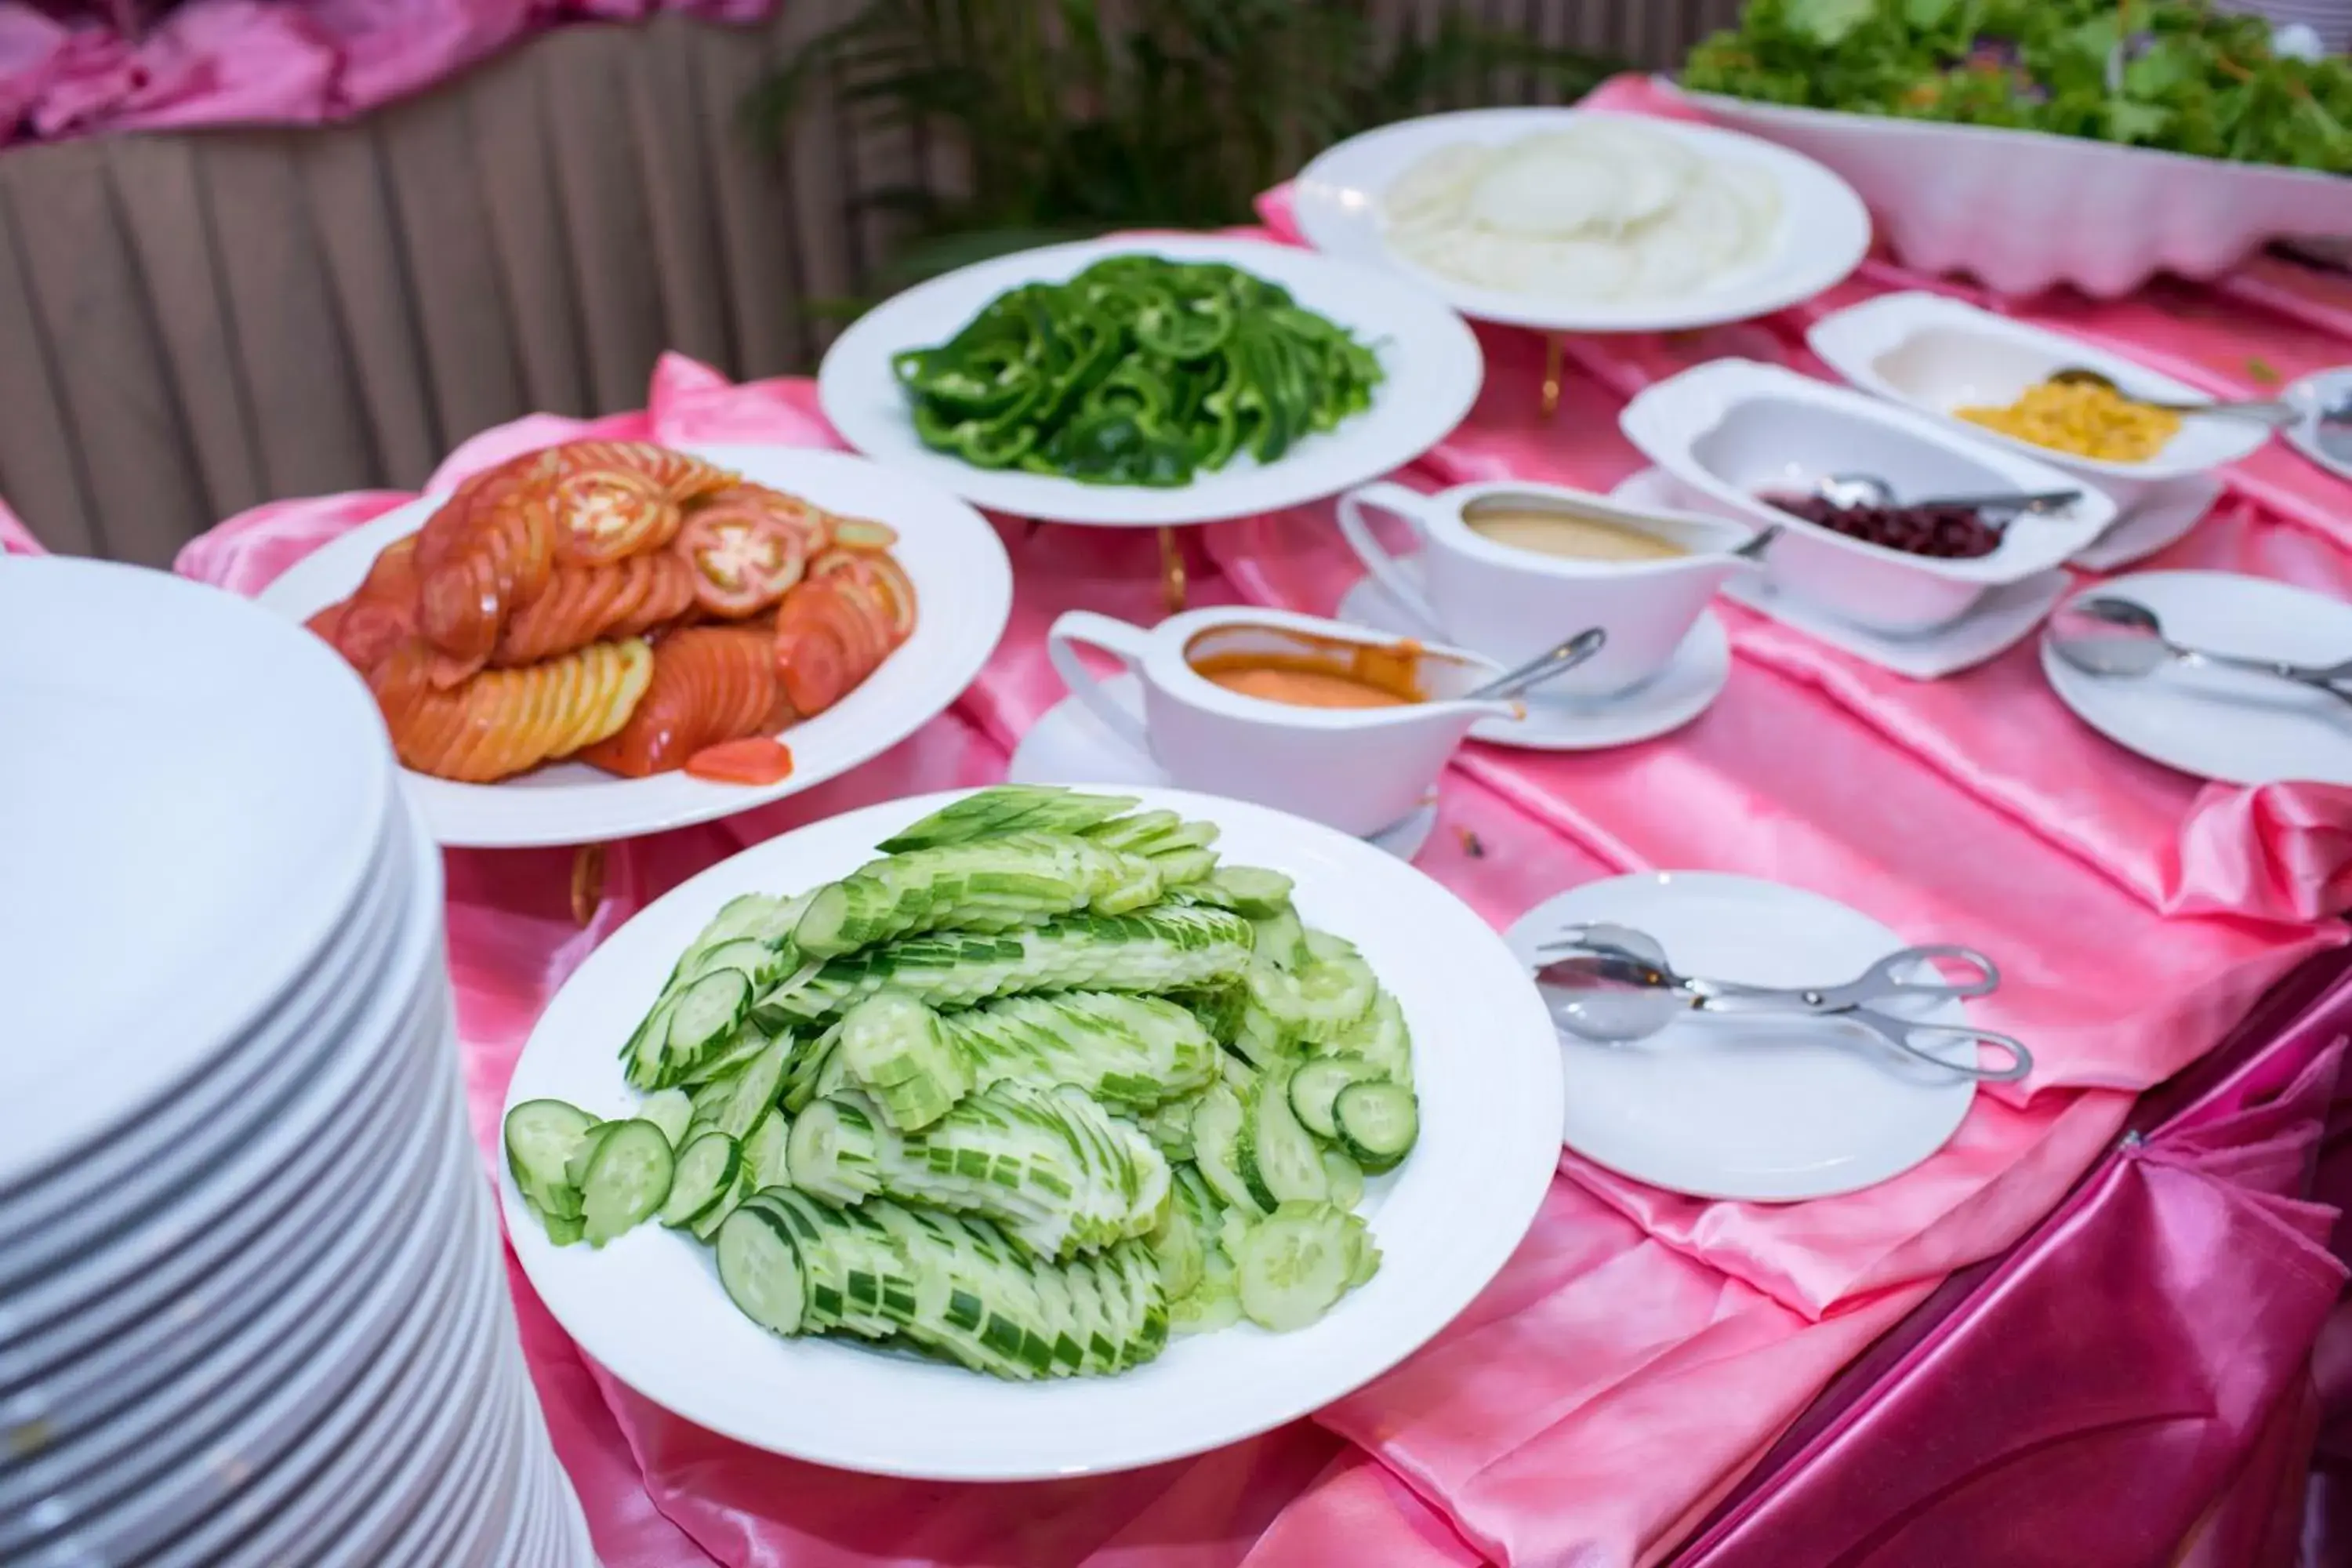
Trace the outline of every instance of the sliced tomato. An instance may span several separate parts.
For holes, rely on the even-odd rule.
[[[777,667],[786,699],[796,712],[812,717],[829,708],[862,679],[863,672],[854,665],[845,637],[846,611],[824,584],[805,584],[788,597],[779,614],[774,647]]]
[[[757,736],[716,744],[696,752],[686,762],[685,770],[689,775],[713,782],[757,786],[777,784],[791,775],[794,763],[788,746],[772,737]]]
[[[836,516],[833,520],[833,542],[841,548],[863,552],[880,552],[888,550],[898,542],[899,536],[896,531],[886,524],[872,520]]]
[[[682,522],[679,509],[656,481],[643,473],[617,467],[580,469],[560,478],[551,489],[550,501],[557,524],[557,552],[560,559],[576,564],[604,564],[662,548],[675,537]]]
[[[752,503],[698,508],[684,524],[676,547],[693,569],[696,604],[710,614],[726,619],[749,616],[781,600],[802,581],[807,560],[803,534]]]

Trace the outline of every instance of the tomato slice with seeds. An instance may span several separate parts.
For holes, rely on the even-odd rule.
[[[802,581],[807,559],[802,532],[761,509],[748,505],[700,508],[687,520],[676,545],[693,570],[696,602],[709,614],[726,618],[747,617],[777,602]]]
[[[835,578],[856,584],[879,605],[887,645],[894,648],[912,635],[917,620],[916,591],[910,578],[895,558],[886,553],[838,548],[810,561],[807,574],[811,579]]]
[[[719,743],[696,752],[685,762],[684,770],[688,775],[712,782],[756,786],[777,784],[791,775],[793,766],[792,752],[783,743],[771,737],[758,736]]]
[[[662,548],[677,534],[682,518],[678,508],[656,481],[643,474],[614,467],[568,473],[552,486],[549,500],[558,524],[558,554],[566,563],[605,564]]]

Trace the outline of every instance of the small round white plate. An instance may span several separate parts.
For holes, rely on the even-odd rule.
[[[1563,1143],[1596,1163],[1658,1187],[1702,1197],[1768,1202],[1795,1201],[1853,1192],[1889,1179],[1935,1154],[1959,1125],[1973,1100],[1974,1081],[1906,1058],[1864,1030],[1816,1021],[1693,1016],[1637,1043],[1601,1044],[1558,1036],[1566,1085]],[[1534,950],[1571,924],[1603,921],[1625,925],[1655,937],[1681,973],[1775,986],[1844,983],[1907,943],[1892,930],[1834,900],[1769,881],[1717,873],[1675,871],[1630,875],[1588,884],[1537,906],[1511,926],[1506,940],[1530,971],[1541,963]],[[1919,1010],[1887,1005],[1928,1022],[1965,1025],[1958,1002]]]
[[[1788,149],[1738,132],[1679,121],[1566,108],[1518,107],[1457,111],[1395,122],[1344,141],[1313,159],[1294,182],[1294,214],[1303,234],[1319,251],[1405,275],[1472,318],[1557,331],[1674,331],[1750,319],[1811,298],[1843,279],[1865,257],[1872,235],[1868,211],[1850,185],[1823,165]],[[1682,142],[1706,158],[1761,171],[1779,184],[1782,213],[1773,240],[1760,258],[1687,295],[1621,300],[1551,298],[1475,287],[1427,269],[1391,252],[1385,238],[1383,195],[1393,181],[1424,156],[1448,145],[1505,143],[1601,118],[1626,121]]]
[[[2193,775],[2242,785],[2302,781],[2352,784],[2352,705],[2314,689],[2257,674],[2170,665],[2137,680],[2095,676],[2064,662],[2044,637],[2042,667],[2056,695],[2084,721],[2118,744],[2158,763]],[[2168,638],[2194,647],[2305,663],[2329,664],[2352,657],[2352,605],[2267,578],[2214,572],[2162,572],[2116,577],[2096,584],[2096,591],[2137,600],[2159,615]]]
[[[1133,1468],[1230,1444],[1312,1412],[1355,1390],[1424,1344],[1480,1292],[1521,1241],[1556,1172],[1561,1109],[1559,1058],[1549,1019],[1521,964],[1484,921],[1433,880],[1362,841],[1287,815],[1225,799],[1171,791],[1135,790],[1144,805],[1216,823],[1221,854],[1291,875],[1301,917],[1352,942],[1401,1005],[1412,1032],[1422,1135],[1410,1159],[1370,1188],[1363,1209],[1383,1257],[1375,1279],[1308,1329],[1277,1336],[1246,1326],[1173,1342],[1159,1360],[1118,1376],[1020,1384],[824,1339],[780,1339],[754,1324],[725,1298],[707,1247],[658,1226],[641,1226],[602,1249],[552,1247],[502,1168],[501,1190],[511,1243],[535,1289],[584,1352],[648,1399],[706,1428],[768,1450],[850,1470],[943,1480],[1039,1479]],[[634,1104],[614,1054],[686,945],[723,902],[742,892],[798,890],[854,870],[883,838],[968,792],[953,792],[856,810],[768,840],[709,868],[641,911],[591,955],[555,994],[516,1064],[508,1103],[551,1096],[609,1117]]]
[[[1040,716],[1019,742],[1009,763],[1008,784],[1169,787],[1168,774],[1152,758],[1138,752],[1110,730],[1078,699],[1069,696]],[[1411,861],[1426,843],[1437,821],[1437,794],[1433,788],[1418,809],[1401,822],[1364,840],[1402,859]],[[1111,701],[1141,721],[1142,700],[1140,679],[1129,672],[1101,679],[1098,686]]]
[[[819,372],[823,412],[852,447],[901,472],[924,479],[982,507],[1030,519],[1108,526],[1199,523],[1276,510],[1337,493],[1411,461],[1450,433],[1474,405],[1483,380],[1483,359],[1476,339],[1462,320],[1429,293],[1388,275],[1295,247],[1246,239],[1174,235],[1070,244],[1029,251],[968,267],[900,293],[857,320],[832,344]],[[894,354],[946,342],[1001,293],[1031,282],[1064,280],[1107,256],[1145,253],[1181,261],[1221,261],[1286,288],[1299,305],[1350,330],[1375,350],[1387,374],[1369,410],[1302,441],[1273,463],[1261,466],[1246,456],[1175,489],[1100,485],[1025,471],[984,469],[923,446],[915,434],[906,395],[890,368]]]
[[[1513,748],[1549,751],[1599,750],[1644,742],[1675,731],[1701,715],[1722,692],[1730,673],[1730,642],[1719,618],[1704,610],[1662,670],[1633,690],[1605,699],[1581,700],[1545,698],[1539,689],[1523,698],[1528,716],[1518,721],[1498,718],[1480,721],[1469,732],[1474,740]],[[1427,637],[1433,631],[1400,605],[1377,581],[1367,574],[1344,595],[1334,615],[1340,620],[1404,636]],[[1411,576],[1422,570],[1417,555],[1398,557],[1400,567]]]
[[[409,793],[437,842],[451,847],[508,847],[603,842],[721,818],[813,787],[871,759],[949,707],[983,667],[1010,618],[1011,563],[992,527],[963,502],[917,478],[844,453],[770,446],[689,445],[680,448],[832,510],[882,521],[900,535],[893,552],[916,585],[919,610],[915,632],[868,679],[834,708],[783,732],[795,766],[787,779],[763,787],[717,784],[672,771],[639,780],[617,777],[583,763],[560,763],[493,784],[464,784],[407,772]],[[419,529],[446,497],[425,496],[324,545],[281,575],[258,595],[261,604],[298,622],[355,590],[383,547]]]

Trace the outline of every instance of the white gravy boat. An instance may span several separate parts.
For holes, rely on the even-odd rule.
[[[1180,787],[1250,801],[1315,820],[1362,837],[1390,827],[1418,809],[1471,726],[1483,718],[1518,716],[1520,705],[1508,700],[1465,700],[1461,695],[1496,678],[1501,668],[1476,655],[1448,647],[1425,646],[1339,622],[1272,609],[1213,605],[1175,615],[1150,630],[1089,611],[1066,611],[1047,632],[1048,658],[1070,692],[1117,734],[1157,763]],[[1302,706],[1241,694],[1212,680],[1194,667],[1193,659],[1238,655],[1324,660],[1339,674],[1359,648],[1411,656],[1415,682],[1430,700],[1393,706],[1350,709]],[[1078,655],[1082,647],[1108,652],[1138,674],[1143,691],[1142,722],[1107,695]]]
[[[1694,514],[1633,511],[1596,495],[1557,486],[1507,480],[1466,484],[1428,496],[1381,480],[1341,495],[1336,512],[1344,540],[1392,599],[1432,633],[1512,667],[1555,645],[1567,627],[1600,626],[1608,639],[1600,654],[1540,688],[1542,696],[1594,698],[1614,695],[1644,682],[1664,668],[1723,581],[1758,567],[1732,552],[1751,540],[1756,531],[1739,522]],[[1686,552],[1661,560],[1566,559],[1502,543],[1479,532],[1471,523],[1483,510],[1502,510],[1567,512],[1655,539]],[[1369,510],[1385,510],[1408,521],[1422,542],[1417,574],[1381,546],[1365,518]]]

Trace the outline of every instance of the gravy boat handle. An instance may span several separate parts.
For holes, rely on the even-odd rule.
[[[1336,517],[1342,537],[1370,574],[1400,606],[1432,631],[1443,633],[1434,607],[1397,561],[1376,541],[1365,514],[1369,508],[1387,511],[1407,521],[1425,542],[1428,535],[1422,517],[1425,498],[1405,487],[1386,481],[1375,481],[1345,492],[1337,500]]]
[[[1095,612],[1076,609],[1063,613],[1047,632],[1046,649],[1050,662],[1068,690],[1110,730],[1144,756],[1151,755],[1147,729],[1141,721],[1114,701],[1077,655],[1081,645],[1109,652],[1140,678],[1150,635],[1142,628]]]

